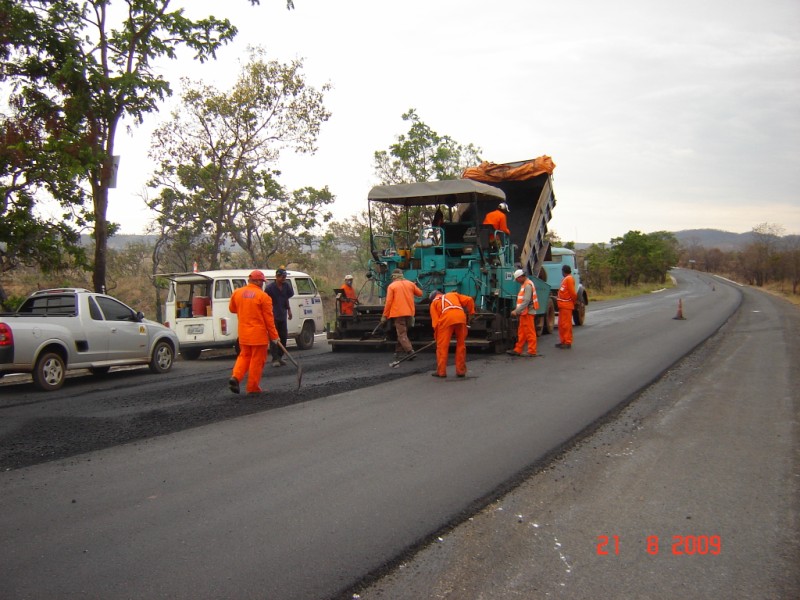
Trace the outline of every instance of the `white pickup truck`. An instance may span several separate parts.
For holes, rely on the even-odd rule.
[[[63,288],[37,291],[27,298],[15,313],[0,315],[0,377],[9,373],[31,373],[35,385],[46,392],[58,389],[63,385],[67,369],[89,369],[94,375],[104,375],[113,366],[140,364],[147,364],[152,372],[163,373],[171,369],[179,345],[178,338],[172,330],[158,323],[145,319],[143,314],[109,296],[77,288]]]

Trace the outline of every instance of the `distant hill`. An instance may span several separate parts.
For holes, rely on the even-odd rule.
[[[131,244],[142,243],[150,245],[154,245],[159,236],[153,235],[141,235],[122,234],[111,236],[108,241],[108,248],[116,250],[123,250]],[[86,247],[93,245],[93,240],[91,236],[87,235],[81,235],[81,244]]]
[[[680,243],[685,246],[690,246],[695,245],[707,248],[717,248],[723,251],[729,251],[741,249],[753,240],[753,236],[752,232],[740,233],[735,233],[713,229],[693,229],[678,231],[673,233]]]

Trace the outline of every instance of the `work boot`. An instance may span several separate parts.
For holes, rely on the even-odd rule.
[[[281,358],[280,361],[279,360],[281,366],[286,366],[286,360],[283,358]]]
[[[512,349],[513,350],[510,350],[506,351],[506,354],[517,357],[521,356],[521,354]]]
[[[229,380],[228,384],[229,388],[234,394],[238,394],[240,393],[239,382],[235,377],[231,377]]]
[[[571,349],[571,344],[559,343],[554,345],[556,346],[554,347],[561,349]]]
[[[280,367],[281,365],[281,361],[277,359],[275,360],[274,360],[272,364],[274,368],[275,367]]]

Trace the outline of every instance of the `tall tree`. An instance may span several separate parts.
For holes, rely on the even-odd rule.
[[[289,193],[277,182],[280,172],[274,169],[283,149],[292,149],[301,153],[314,153],[321,125],[331,116],[323,104],[324,93],[330,88],[327,83],[318,90],[306,84],[300,59],[287,64],[266,60],[264,49],[255,48],[230,92],[221,92],[211,86],[186,82],[181,107],[154,134],[151,156],[157,161],[158,167],[149,185],[159,191],[158,196],[147,204],[159,214],[157,221],[164,232],[188,231],[195,237],[208,237],[212,248],[211,268],[219,267],[219,250],[231,239],[248,252],[253,264],[267,265],[272,254],[308,242],[310,233],[316,226],[329,220],[331,215],[323,209],[334,200],[329,191],[306,188]]]
[[[127,0],[112,7],[112,0],[0,0],[0,80],[12,82],[11,103],[15,121],[21,123],[23,129],[36,131],[41,144],[26,146],[27,161],[55,163],[69,182],[80,185],[92,201],[91,209],[83,206],[83,194],[72,195],[65,188],[49,186],[46,178],[34,170],[29,176],[40,178],[40,188],[45,189],[59,202],[72,203],[93,222],[95,243],[93,283],[96,290],[103,290],[106,284],[107,240],[113,229],[107,221],[108,193],[114,170],[113,156],[116,133],[123,117],[139,124],[171,92],[169,84],[154,68],[159,59],[176,59],[178,47],[187,46],[201,62],[216,57],[217,50],[235,36],[237,30],[228,20],[209,17],[193,21],[185,17],[182,9],[170,10],[170,0]],[[22,165],[16,164],[0,172],[3,187],[7,187],[12,171]]]
[[[466,167],[481,163],[480,149],[472,144],[462,145],[449,136],[439,134],[421,120],[415,109],[412,108],[402,116],[402,120],[410,123],[408,133],[398,135],[396,142],[387,149],[374,152],[374,170],[381,184],[395,184],[437,180],[458,179]],[[413,232],[422,225],[423,218],[420,209],[409,210],[407,219],[405,210],[382,205],[375,216],[380,224],[395,229],[406,229]]]

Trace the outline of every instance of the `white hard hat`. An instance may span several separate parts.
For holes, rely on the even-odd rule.
[[[514,273],[513,275],[515,279],[516,279],[524,275],[524,271],[521,269],[517,269]]]
[[[499,209],[504,211],[505,212],[510,213],[510,211],[507,204],[505,202],[501,202],[498,206]]]
[[[344,279],[347,280],[353,280],[353,275],[351,274],[347,274]]]

